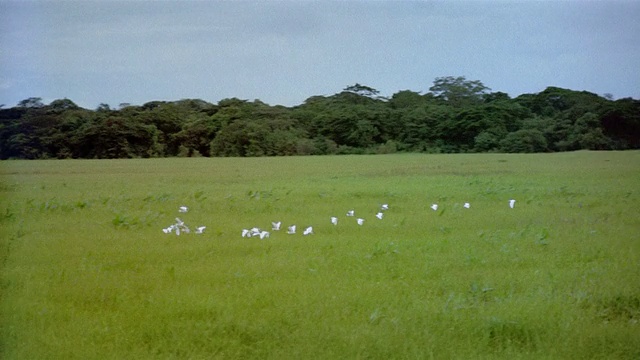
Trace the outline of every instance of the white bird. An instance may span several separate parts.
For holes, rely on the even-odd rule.
[[[242,237],[251,237],[251,234],[249,230],[245,229],[243,229],[242,232]]]
[[[281,222],[272,222],[272,231],[279,231],[281,226]]]
[[[355,214],[354,210],[351,210],[347,212],[346,216],[350,216],[351,217],[355,215]]]
[[[206,228],[206,226],[201,226],[196,228],[196,234],[202,234]]]
[[[306,228],[303,233],[303,235],[306,235],[313,234],[313,230],[311,226],[307,228]]]
[[[180,233],[180,227],[176,227],[175,231],[176,229],[176,235],[178,235],[179,237]]]
[[[436,204],[432,204],[431,206],[431,210],[432,209],[435,211],[437,211],[438,207],[438,205]]]
[[[516,200],[512,199],[510,201],[509,199],[509,204],[510,208],[514,208]]]
[[[389,207],[388,204],[383,204],[381,207],[382,210],[388,210]]]
[[[338,218],[336,217],[331,217],[331,222],[333,225],[337,225],[338,223]]]
[[[288,227],[288,231],[287,234],[295,234],[296,232],[296,225],[292,225]]]
[[[188,207],[186,206],[180,206],[179,208],[179,212],[181,213],[185,213],[188,212]]]
[[[270,234],[270,233],[266,231],[262,231],[261,233],[260,231],[259,237],[260,235],[260,239],[262,239],[269,238]]]
[[[166,234],[170,233],[172,231],[168,228],[165,228],[161,230]]]
[[[251,231],[251,235],[254,236],[259,235],[261,233],[261,229],[260,229],[256,227],[255,227],[250,230]]]
[[[364,219],[360,218],[358,218],[357,221],[358,225],[363,225],[364,221]]]
[[[184,223],[181,219],[177,218],[175,218],[176,222],[176,225],[179,226],[183,226],[184,224]]]
[[[470,203],[466,202],[467,203],[464,203],[463,207],[469,209],[470,207]]]
[[[376,217],[381,220],[383,218],[383,214],[384,213],[380,212],[376,214]]]

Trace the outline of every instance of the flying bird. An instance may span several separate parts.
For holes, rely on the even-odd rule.
[[[512,199],[510,201],[509,199],[509,204],[510,208],[514,208],[516,200]]]
[[[338,218],[336,217],[331,217],[331,222],[333,225],[337,225],[338,223]]]
[[[380,212],[376,214],[376,217],[381,220],[383,218],[383,214],[384,213]]]
[[[266,231],[262,231],[261,233],[260,231],[259,237],[260,235],[260,239],[262,239],[269,238],[270,234],[270,233]]]
[[[295,234],[296,232],[296,225],[292,225],[288,227],[288,231],[287,234]]]
[[[179,212],[181,213],[185,213],[188,212],[188,207],[186,206],[180,206],[179,208]]]
[[[303,233],[303,235],[306,235],[313,234],[313,230],[311,226],[307,228],[306,228]]]
[[[198,234],[202,234],[206,228],[206,226],[201,226],[196,228],[196,232],[194,233]]]
[[[281,226],[281,222],[272,222],[272,230],[275,231],[279,231]]]
[[[364,221],[364,219],[360,218],[358,218],[357,221],[358,225],[363,225]]]
[[[469,209],[470,207],[470,203],[466,202],[467,203],[464,203],[463,207]]]
[[[346,216],[350,216],[351,217],[355,215],[355,214],[354,210],[351,210],[347,212]]]
[[[438,207],[438,205],[436,204],[432,204],[431,207],[432,210],[437,211]]]
[[[383,204],[381,207],[382,210],[388,210],[389,208],[388,204]]]

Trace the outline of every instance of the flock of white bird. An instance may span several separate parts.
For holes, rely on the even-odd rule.
[[[184,233],[188,234],[192,231],[181,219],[176,217],[175,219],[175,223],[162,230],[166,234],[174,233],[177,235]],[[254,227],[249,229],[242,229],[241,236],[244,238],[258,237],[262,239],[270,238],[271,232],[258,227]],[[379,211],[374,215],[377,219],[382,220],[384,216],[384,211],[389,209],[389,204],[382,204]],[[282,223],[281,221],[273,222],[272,223],[271,231],[280,231]],[[294,224],[287,227],[287,234],[291,235],[296,234],[297,226]],[[305,236],[314,234],[312,226],[307,226],[301,234]],[[206,226],[197,226],[195,232],[197,234],[202,234],[206,228]],[[187,206],[180,206],[178,210],[179,213],[187,213],[189,209]],[[333,216],[329,219],[334,226],[338,226],[338,217]],[[361,226],[365,223],[365,218],[356,217],[356,223]],[[349,210],[346,214],[347,217],[355,217],[355,210]],[[514,209],[516,200],[512,199],[509,202],[509,207]],[[430,207],[433,211],[438,211],[438,204],[434,203]],[[465,202],[463,207],[467,209],[471,208],[470,203]]]
[[[166,234],[174,233],[177,235],[181,235],[182,233],[187,234],[191,233],[190,228],[180,218],[176,217],[175,219],[175,223],[161,230]],[[195,234],[203,234],[207,226],[197,226],[195,229]],[[188,206],[180,206],[178,210],[180,214],[181,213],[188,213]]]

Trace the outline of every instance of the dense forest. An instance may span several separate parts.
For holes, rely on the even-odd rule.
[[[408,90],[399,91],[388,98],[381,97],[376,89],[358,83],[330,96],[312,96],[299,105],[291,107],[269,105],[258,100],[225,99],[213,104],[196,98],[176,101],[152,101],[139,106],[121,103],[116,110],[103,103],[94,110],[81,108],[69,99],[58,99],[45,106],[40,98],[25,99],[12,108],[0,108],[0,159],[124,158],[190,156],[259,156],[349,154],[408,152],[448,153],[461,152],[554,152],[584,149],[599,150],[640,149],[640,100],[629,98],[614,100],[609,96],[600,96],[589,92],[550,87],[537,94],[524,94],[514,98],[503,92],[492,92],[478,80],[471,81],[463,77],[442,77],[437,79],[425,94]]]

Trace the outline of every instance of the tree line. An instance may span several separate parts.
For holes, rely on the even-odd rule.
[[[215,104],[198,99],[185,99],[177,101],[152,101],[139,106],[121,103],[117,110],[104,103],[93,110],[81,108],[69,99],[58,99],[45,106],[40,98],[28,98],[10,108],[0,108],[0,159],[95,158],[134,158],[190,156],[236,156],[240,157],[409,152],[445,153],[468,152],[554,152],[584,149],[597,150],[640,149],[640,101],[630,98],[614,100],[609,95],[601,96],[589,92],[550,87],[539,93],[521,95],[513,99],[504,92],[492,92],[481,81],[449,76],[437,78],[425,94],[408,90],[399,91],[388,98],[381,97],[376,89],[356,83],[331,96],[312,96],[299,105],[291,107],[269,105],[259,100],[224,99]]]

